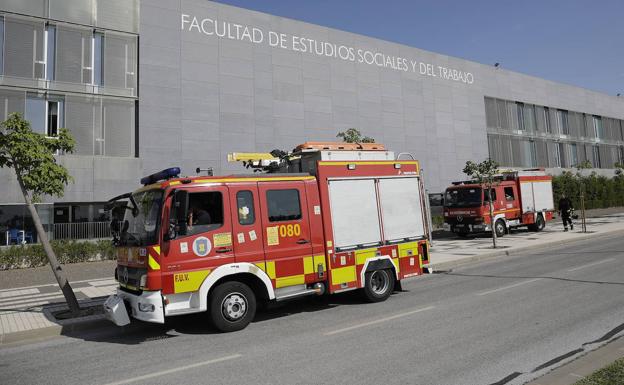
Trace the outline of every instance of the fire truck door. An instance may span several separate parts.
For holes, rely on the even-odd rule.
[[[305,189],[303,181],[291,181],[287,182],[258,182],[261,208],[261,215],[267,272],[277,288],[295,285],[305,284],[305,267],[312,258],[312,248],[310,235],[309,218]]]
[[[518,218],[520,214],[520,210],[518,200],[518,194],[516,190],[516,185],[512,186],[505,186],[503,190],[504,190],[505,210],[505,215],[508,220]]]
[[[257,182],[242,185],[236,184],[230,185],[229,188],[233,234],[233,242],[236,262],[249,262],[257,265],[266,271],[265,265],[263,243],[263,235],[261,223],[259,216],[259,203]]]
[[[230,203],[228,189],[224,186],[217,186],[213,187],[189,189],[189,202],[186,234],[181,234],[169,241],[167,246],[163,248],[165,254],[162,265],[163,293],[180,293],[196,291],[210,271],[221,265],[234,262],[232,235],[232,226],[229,207]]]

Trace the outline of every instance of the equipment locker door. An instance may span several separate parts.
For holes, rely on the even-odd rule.
[[[312,259],[312,248],[310,240],[309,214],[305,190],[304,181],[292,181],[290,182],[258,182],[258,188],[260,197],[261,213],[267,273],[274,283],[275,288],[305,284],[306,267]]]

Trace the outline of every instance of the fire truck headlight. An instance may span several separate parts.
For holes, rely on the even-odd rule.
[[[139,301],[138,306],[139,311],[144,312],[154,312],[155,308],[156,307],[152,304],[145,304],[140,302]]]
[[[147,275],[145,275],[145,274],[141,276],[139,286],[142,288],[146,287]]]

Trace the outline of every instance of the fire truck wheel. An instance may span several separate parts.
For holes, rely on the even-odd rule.
[[[543,230],[545,227],[545,222],[543,216],[540,214],[539,214],[536,219],[536,220],[535,224],[529,226],[529,229],[532,231],[538,232]]]
[[[368,302],[380,302],[386,300],[391,294],[393,290],[395,278],[393,270],[387,269],[385,270],[378,270],[367,272],[365,275],[365,285],[363,291],[364,296]]]
[[[243,283],[235,281],[229,281],[221,284],[214,289],[209,299],[209,305],[210,317],[214,326],[219,330],[223,332],[231,332],[243,329],[253,320],[256,310],[256,299],[254,293],[248,286]]]
[[[498,237],[502,237],[504,236],[506,231],[506,227],[504,221],[501,219],[500,219],[495,222],[495,228],[496,236]]]

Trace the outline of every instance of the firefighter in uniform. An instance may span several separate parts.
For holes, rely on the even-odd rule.
[[[567,198],[565,194],[562,194],[560,201],[559,199],[558,209],[560,213],[563,223],[564,227],[564,231],[568,231],[568,222],[572,231],[573,229],[573,224],[571,218],[571,210],[573,209],[572,204],[569,198]]]

